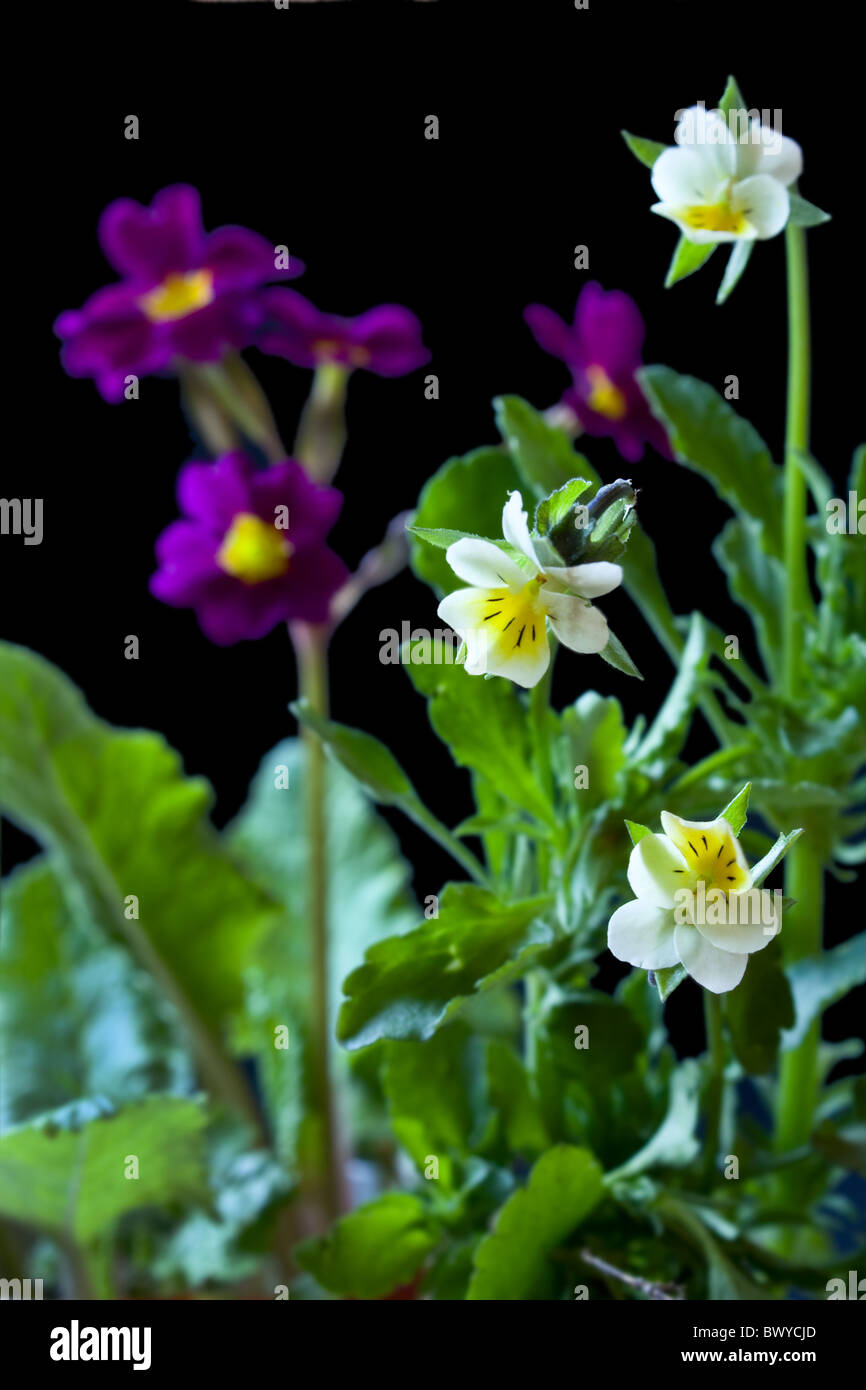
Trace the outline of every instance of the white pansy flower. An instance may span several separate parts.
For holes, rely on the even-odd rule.
[[[596,562],[568,567],[543,565],[535,552],[520,492],[512,492],[502,512],[503,538],[531,562],[532,570],[525,570],[491,540],[464,537],[448,547],[445,557],[457,576],[473,587],[456,590],[442,599],[437,613],[466,643],[465,671],[472,675],[501,675],[526,688],[535,686],[545,673],[550,661],[547,621],[562,644],[579,653],[598,653],[607,645],[609,633],[605,616],[588,601],[612,590],[623,580],[621,566],[608,562]]]
[[[608,926],[608,946],[615,957],[641,969],[656,970],[682,965],[699,984],[716,994],[733,989],[744,976],[748,955],[766,947],[781,928],[781,907],[777,908],[774,894],[753,889],[749,865],[728,821],[723,816],[708,822],[690,821],[662,811],[663,834],[647,834],[633,847],[628,868],[629,883],[637,897],[615,911]]]
[[[652,167],[652,185],[660,201],[651,210],[675,222],[689,242],[708,243],[763,239],[777,235],[785,226],[791,209],[788,188],[802,172],[802,150],[797,143],[752,119],[737,139],[720,113],[695,106],[685,111],[676,131],[677,145],[664,150]]]

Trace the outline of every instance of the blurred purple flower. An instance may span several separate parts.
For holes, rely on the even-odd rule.
[[[642,362],[641,351],[646,328],[634,299],[621,290],[607,292],[594,281],[583,288],[576,303],[573,323],[569,326],[552,309],[536,304],[528,306],[523,316],[541,348],[564,361],[573,374],[573,386],[564,393],[562,403],[574,412],[587,435],[611,437],[624,460],[634,462],[642,458],[646,441],[666,459],[672,456],[664,429],[653,416],[634,373]]]
[[[410,310],[395,304],[381,305],[353,318],[324,313],[298,292],[288,289],[269,289],[262,294],[261,301],[266,311],[266,320],[257,344],[264,352],[286,358],[295,365],[312,368],[324,363],[332,363],[351,368],[363,368],[386,378],[407,374],[429,361],[431,354],[423,345],[421,323]]]
[[[96,292],[81,309],[65,311],[56,321],[55,331],[63,341],[61,357],[65,370],[73,377],[93,377],[105,400],[116,402],[123,398],[125,376],[144,376],[170,368],[177,360],[216,361],[228,350],[248,346],[261,316],[256,291],[270,280],[297,278],[305,267],[293,257],[285,269],[275,268],[275,248],[259,235],[242,227],[226,226],[207,234],[202,225],[199,193],[192,187],[178,184],[159,191],[149,208],[127,198],[109,203],[100,219],[98,234],[103,253],[123,280]]]
[[[173,606],[194,608],[204,635],[219,646],[262,637],[280,623],[295,620],[322,622],[328,619],[330,599],[348,577],[348,569],[324,541],[336,519],[343,501],[339,490],[314,484],[294,459],[259,471],[244,454],[235,451],[211,463],[189,463],[179,473],[177,495],[184,518],[169,525],[155,542],[158,567],[149,584],[153,596]]]

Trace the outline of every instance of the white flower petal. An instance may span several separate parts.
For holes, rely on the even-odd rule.
[[[666,836],[657,834],[643,836],[632,850],[628,868],[628,881],[636,896],[660,907],[673,908],[676,902],[675,893],[680,889],[694,887],[695,876],[687,867],[685,859]]]
[[[734,211],[742,213],[755,232],[758,239],[768,239],[782,231],[788,219],[790,208],[790,200],[786,189],[776,178],[761,174],[743,179],[732,187],[731,204]]]
[[[607,620],[601,612],[582,599],[566,594],[544,593],[542,601],[548,613],[554,633],[563,645],[576,652],[585,654],[601,652],[607,644],[609,635]]]
[[[686,925],[676,925],[675,930],[675,941],[681,963],[696,982],[712,992],[718,994],[731,990],[740,982],[745,972],[748,957],[744,954],[734,954],[720,949],[709,942],[696,928]]]
[[[752,174],[766,175],[774,178],[786,187],[796,181],[802,173],[803,163],[802,150],[798,143],[770,127],[763,127],[758,120],[751,120],[749,127],[748,139],[739,141],[737,148],[737,176],[743,178]]]
[[[712,161],[724,177],[728,177],[734,173],[736,165],[735,139],[725,118],[715,110],[708,110],[704,107],[695,106],[684,111],[675,130],[676,147],[692,149],[708,162]]]
[[[490,541],[479,538],[463,538],[450,545],[446,551],[446,560],[457,576],[468,584],[489,589],[504,585],[510,588],[521,588],[527,583],[527,577],[510,557]]]
[[[706,940],[723,950],[736,954],[749,954],[764,949],[779,931],[782,924],[777,921],[773,905],[773,894],[767,890],[753,888],[728,895],[725,914],[728,918],[728,923],[709,923],[697,921],[696,926]],[[706,916],[714,915],[711,902],[706,905]],[[763,917],[770,919],[765,926]]]
[[[712,156],[691,147],[671,147],[662,152],[652,167],[651,180],[653,188],[662,204],[678,206],[713,204],[720,200],[728,180],[733,175],[733,168],[729,171],[719,167]]]
[[[662,969],[674,966],[680,962],[675,943],[673,914],[670,910],[654,906],[645,901],[633,900],[618,908],[611,917],[608,928],[608,948],[616,958],[642,969]]]
[[[585,598],[590,599],[606,594],[620,585],[624,574],[620,565],[609,562],[593,562],[567,567],[549,567],[543,571],[550,581],[558,586],[571,589]]]
[[[511,493],[502,513],[502,526],[504,539],[519,550],[532,561],[537,571],[541,570],[530,535],[526,511],[523,508],[521,493],[516,491]]]

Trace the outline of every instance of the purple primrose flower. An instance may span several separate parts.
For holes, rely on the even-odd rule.
[[[348,578],[348,569],[323,540],[337,518],[343,500],[339,491],[312,483],[299,463],[292,459],[260,471],[244,454],[234,451],[211,463],[190,462],[179,473],[177,495],[184,518],[169,525],[156,540],[157,570],[149,582],[153,596],[176,607],[193,607],[204,634],[219,646],[262,637],[279,623],[296,620],[323,622],[328,619],[330,599]]]
[[[586,433],[593,436],[611,436],[623,459],[633,463],[643,456],[646,441],[665,458],[672,457],[664,429],[652,415],[634,372],[640,366],[645,327],[635,301],[623,291],[607,291],[594,282],[583,287],[576,304],[573,324],[568,325],[552,309],[536,304],[528,306],[523,316],[541,348],[564,361],[573,374],[573,385],[563,395],[563,404],[573,411]]]
[[[294,289],[267,289],[260,297],[267,316],[257,344],[267,354],[285,357],[295,365],[312,368],[324,363],[333,363],[350,368],[363,368],[384,377],[394,377],[406,374],[429,361],[431,354],[423,345],[421,323],[410,310],[395,304],[381,305],[353,318],[323,313]]]
[[[93,294],[81,309],[64,311],[55,322],[55,331],[63,341],[61,356],[64,368],[72,377],[92,377],[106,401],[121,401],[127,375],[141,376],[170,369],[178,360],[218,361],[228,349],[240,349],[250,343],[261,315],[256,290],[271,280],[296,278],[305,267],[293,257],[286,268],[277,268],[274,247],[256,233],[241,227],[225,226],[206,234],[202,224],[199,193],[191,186],[177,185],[159,191],[149,208],[129,199],[119,199],[106,206],[99,223],[99,240],[107,260],[123,279]]]

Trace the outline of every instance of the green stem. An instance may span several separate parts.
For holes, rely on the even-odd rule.
[[[709,1079],[706,1092],[707,1122],[705,1145],[705,1167],[709,1178],[716,1176],[718,1157],[724,1084],[725,1053],[720,996],[704,989],[704,1006],[707,1048],[709,1059]]]
[[[302,412],[292,455],[304,466],[310,476],[319,483],[328,483],[337,471],[346,442],[345,400],[350,370],[333,363],[324,363],[316,369],[311,390]]]
[[[810,385],[810,348],[808,274],[805,235],[802,228],[789,225],[786,232],[788,308],[789,322],[788,387],[786,426],[784,486],[784,558],[786,577],[786,596],[783,633],[783,671],[784,693],[789,699],[796,697],[802,653],[803,618],[810,605],[806,547],[806,480],[796,454],[808,452],[809,443]]]
[[[813,1113],[817,1102],[819,1085],[818,1052],[820,1041],[820,1017],[812,1025],[799,1046],[783,1054],[776,1103],[776,1146],[779,1151],[789,1150],[807,1142],[811,1133]],[[781,937],[786,965],[821,950],[824,888],[824,868],[820,853],[804,837],[793,846],[786,861],[785,895],[796,899],[796,909],[792,912],[793,932],[790,925]]]
[[[320,738],[305,724],[301,729],[305,759],[306,805],[308,849],[308,903],[313,981],[311,1020],[310,1066],[311,1089],[318,1134],[317,1161],[322,1167],[315,1180],[316,1195],[322,1209],[322,1220],[329,1226],[343,1209],[338,1119],[332,1082],[329,959],[327,827],[325,748]],[[328,717],[327,628],[295,623],[290,630],[298,660],[300,693],[323,719]]]
[[[228,416],[250,440],[262,450],[269,463],[279,463],[287,458],[287,451],[279,437],[267,400],[252,374],[240,358],[217,363],[189,364],[189,372],[196,376],[212,394]]]

